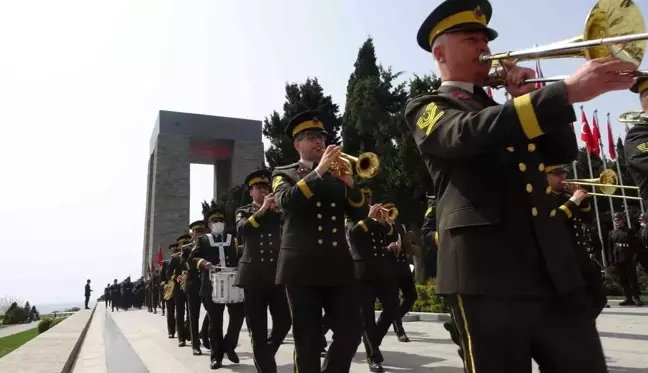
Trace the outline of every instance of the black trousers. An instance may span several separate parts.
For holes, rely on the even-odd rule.
[[[164,291],[162,286],[161,288],[160,286],[158,299],[160,300],[160,305],[162,312],[163,317],[165,315],[166,301],[164,298]]]
[[[90,297],[90,295],[86,295],[85,298],[85,308],[89,308],[88,305]]]
[[[203,321],[202,326],[200,332],[200,336],[202,340],[202,343],[205,348],[211,348],[211,346],[209,340],[209,316],[207,313],[203,319]],[[202,303],[202,299],[201,297],[201,301]]]
[[[188,341],[189,339],[189,334],[185,320],[186,304],[187,300],[186,295],[180,288],[179,284],[176,283],[173,296],[174,300],[175,312],[175,319],[177,335],[179,342]]]
[[[221,361],[225,353],[236,349],[238,342],[239,335],[245,318],[245,308],[244,303],[226,304],[218,304],[213,302],[211,296],[203,296],[203,303],[207,311],[209,319],[209,338],[211,350],[211,361]],[[226,306],[228,310],[229,320],[227,332],[223,337],[223,314]]]
[[[355,283],[334,286],[319,286],[287,285],[287,291],[293,325],[295,372],[304,372],[313,373],[322,372],[326,373],[349,372],[351,361],[355,354],[360,343],[362,331],[362,321]],[[320,363],[321,342],[322,334],[322,307],[324,309],[334,335],[322,367]]]
[[[201,298],[199,294],[199,289],[188,289],[187,294],[187,301],[189,309],[189,317],[190,331],[191,343],[193,348],[200,348],[200,343],[199,326],[201,303]]]
[[[165,300],[166,307],[168,311],[166,314],[168,334],[171,335],[175,335],[176,329],[175,306],[176,301],[175,300],[172,296],[169,300]]]
[[[615,264],[615,268],[618,276],[619,276],[619,282],[623,288],[626,299],[632,299],[635,297],[639,297],[640,293],[638,282],[637,272],[636,267],[636,263],[633,259]]]
[[[379,347],[392,322],[398,314],[398,288],[395,280],[387,280],[365,281],[361,280],[358,284],[359,288],[359,297],[361,301],[360,307],[364,331],[362,337],[365,348],[368,363],[382,363],[384,359]],[[375,302],[377,298],[381,302],[383,311],[381,313],[378,323],[376,323],[375,312]]]
[[[113,294],[111,297],[111,310],[114,312],[116,308],[119,309],[120,299],[120,298],[117,294]]]
[[[607,373],[606,363],[594,318],[591,314],[589,301],[583,291],[558,297],[532,300],[495,299],[482,296],[446,296],[452,316],[459,332],[464,358],[464,365],[467,372],[530,373],[532,369],[532,359],[536,361],[543,373],[571,373],[576,372]]]
[[[402,324],[402,317],[406,315],[410,311],[413,304],[414,304],[418,297],[414,280],[414,276],[403,276],[398,278],[398,287],[402,294],[402,301],[398,309],[398,313],[394,319],[393,324],[394,332],[399,336],[406,334]]]
[[[289,331],[291,326],[290,313],[284,286],[271,286],[269,287],[260,288],[248,287],[244,288],[244,300],[247,325],[251,335],[252,345],[255,365],[259,373],[276,373],[277,369],[275,355]],[[267,332],[268,328],[267,321],[267,316],[269,308],[272,320],[272,330],[269,338]]]

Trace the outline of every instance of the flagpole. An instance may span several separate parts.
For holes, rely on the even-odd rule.
[[[617,175],[619,183],[621,187],[621,191],[623,198],[623,202],[625,210],[625,213],[629,229],[632,229],[632,225],[629,213],[629,210],[626,197],[623,179],[620,166],[620,159],[617,153],[615,163],[616,163]],[[609,127],[610,125],[610,114],[608,111],[607,116],[607,121]],[[610,143],[614,142],[610,139]]]
[[[605,155],[604,150],[603,152],[604,148],[602,141],[602,136],[600,136],[600,128],[598,116],[598,111],[596,108],[594,111],[594,115],[596,122],[597,128],[599,135],[598,142],[599,140],[599,146],[601,150],[600,152],[601,156],[600,158],[602,161],[604,169],[607,169],[607,164]],[[610,207],[611,215],[612,216],[614,216],[615,212],[614,208],[613,203],[612,197],[608,197]]]
[[[604,249],[605,247],[603,239],[600,218],[597,200],[597,196],[592,196],[594,201],[594,206],[599,238],[600,240],[602,250],[601,255],[603,263],[604,268],[607,268],[607,266]],[[593,178],[593,171],[591,162],[590,151],[589,146],[591,145],[591,141],[589,144],[586,144],[586,152],[590,177]],[[580,105],[581,111],[583,114],[583,107],[584,106]],[[585,114],[581,115],[585,118]],[[591,133],[588,135],[591,136]]]

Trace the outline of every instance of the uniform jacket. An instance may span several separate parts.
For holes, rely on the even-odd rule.
[[[629,172],[639,188],[639,193],[645,207],[648,202],[648,123],[643,124],[637,124],[632,127],[626,135],[624,150]]]
[[[637,238],[638,238],[641,244],[640,249],[638,249],[642,251],[644,250],[648,250],[648,227],[646,226],[641,226],[637,234]]]
[[[279,254],[281,238],[281,213],[267,209],[263,214],[258,213],[259,207],[253,203],[239,208],[236,212],[237,226],[237,235],[242,246],[242,255],[238,264],[239,270],[235,285],[242,287],[262,287],[273,286],[275,281],[277,261]]]
[[[608,236],[608,264],[613,265],[634,260],[636,254],[639,250],[641,245],[639,241],[630,229],[625,227],[621,228],[617,228],[610,232]]]
[[[360,280],[391,280],[395,278],[388,247],[387,232],[390,227],[370,218],[359,221],[359,222],[349,229],[349,239],[351,243],[351,251],[354,262],[356,278]]]
[[[437,199],[437,222],[439,237],[438,273],[436,281],[438,294],[475,294],[505,296],[528,295],[545,295],[568,292],[582,287],[583,283],[569,235],[552,202],[544,170],[545,164],[562,164],[570,162],[576,157],[578,149],[575,136],[569,124],[576,120],[572,106],[568,102],[565,84],[559,82],[498,105],[478,86],[473,94],[455,86],[441,86],[439,91],[414,98],[406,107],[406,119],[424,161],[432,178]]]
[[[216,235],[210,233],[200,238],[197,244],[189,255],[188,261],[189,265],[201,271],[201,277],[200,296],[211,296],[212,292],[212,285],[210,275],[210,271],[205,270],[205,265],[209,263],[213,265],[215,271],[220,271],[221,269],[216,267],[224,266],[231,268],[236,268],[238,263],[237,240],[232,234]],[[219,245],[223,245],[225,257],[221,262]]]
[[[325,286],[345,284],[354,281],[354,267],[345,236],[345,213],[350,219],[360,221],[368,215],[368,207],[364,196],[357,186],[348,187],[341,181],[327,172],[320,178],[317,173],[301,163],[295,163],[290,165],[274,168],[272,185],[276,202],[284,214],[284,224],[277,268],[276,283],[281,284],[295,284]]]
[[[411,253],[409,253],[406,245],[401,238],[401,251],[395,252],[390,250],[389,254],[395,273],[398,278],[403,278],[412,277],[412,272],[410,266]],[[387,245],[398,242],[399,237],[403,237],[405,232],[403,226],[399,224],[392,225],[389,225],[387,232]]]
[[[436,199],[428,199],[428,207],[425,213],[423,223],[421,229],[422,241],[426,247],[425,246],[425,251],[437,246],[435,240],[436,235],[437,236],[436,206]]]
[[[120,296],[121,288],[119,284],[111,284],[110,288],[110,292],[112,297],[116,297]]]

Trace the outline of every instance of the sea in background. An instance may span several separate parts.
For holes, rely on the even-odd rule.
[[[62,312],[68,309],[75,307],[83,308],[84,304],[81,302],[77,303],[63,303],[41,304],[35,304],[37,309],[40,314],[46,314],[51,313],[55,311]]]

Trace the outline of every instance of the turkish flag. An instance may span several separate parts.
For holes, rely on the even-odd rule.
[[[592,154],[593,149],[592,142],[593,138],[592,135],[586,116],[584,112],[581,107],[582,116],[581,114],[581,140],[586,144],[587,148],[587,153]]]

